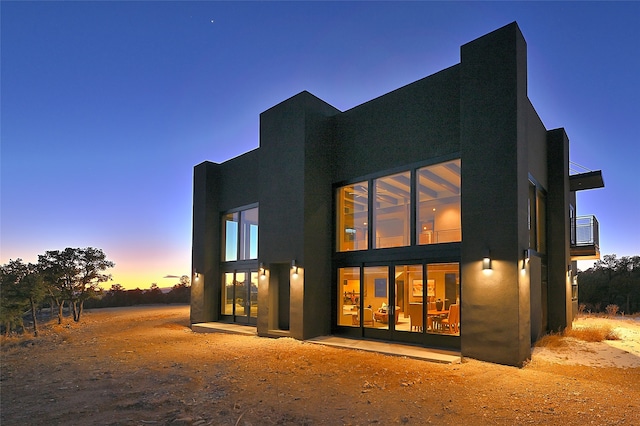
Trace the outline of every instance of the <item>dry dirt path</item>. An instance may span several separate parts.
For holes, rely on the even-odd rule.
[[[195,334],[188,329],[188,306],[153,306],[86,311],[82,322],[44,327],[40,338],[6,339],[2,341],[0,387],[0,421],[1,425],[147,425],[181,424],[204,425],[364,425],[368,424],[507,425],[519,424],[604,425],[640,425],[640,368],[595,367],[552,363],[542,356],[521,369],[491,364],[468,359],[457,365],[445,365],[372,353],[329,347],[286,339],[272,339],[224,334]]]

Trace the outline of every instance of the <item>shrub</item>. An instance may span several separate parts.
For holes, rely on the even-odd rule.
[[[586,309],[586,304],[582,303],[578,305],[578,315],[583,315],[585,313]]]
[[[562,337],[562,333],[552,333],[544,336],[538,340],[535,344],[536,347],[541,347],[556,348],[566,346],[566,343]]]
[[[563,332],[563,336],[570,337],[588,342],[600,342],[604,340],[620,340],[620,338],[614,330],[612,326],[598,326],[575,328],[568,328]]]
[[[588,342],[600,342],[604,340],[620,340],[620,338],[611,326],[605,325],[607,326],[595,326],[576,328],[566,328],[563,332],[557,333],[551,333],[544,336],[535,343],[535,347],[541,347],[556,348],[566,346],[566,342],[564,338],[569,337]]]
[[[610,304],[606,306],[606,311],[609,316],[615,316],[617,313],[619,309],[620,308],[616,305],[614,304]]]

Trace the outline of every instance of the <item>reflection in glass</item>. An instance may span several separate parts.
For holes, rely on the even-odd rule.
[[[222,218],[222,227],[223,235],[222,237],[223,261],[230,261],[258,259],[258,218],[259,212],[258,207],[237,212],[224,214]]]
[[[536,199],[536,209],[537,217],[536,221],[537,225],[537,251],[540,253],[546,253],[546,195],[540,190],[538,189]]]
[[[258,280],[259,275],[257,271],[251,271],[250,294],[250,316],[257,319],[258,307]]]
[[[233,282],[234,284],[234,273],[224,273],[224,282],[222,292],[222,299],[221,297],[222,304],[221,309],[221,313],[225,315],[233,315],[234,295],[233,296],[234,289]]]
[[[247,314],[248,304],[246,299],[247,295],[246,286],[246,274],[242,272],[236,272],[234,281],[235,313],[236,316],[246,316]]]
[[[224,251],[223,256],[223,261],[236,261],[238,258],[238,229],[239,216],[237,212],[225,214],[223,217],[223,224],[222,228],[224,233],[222,246]]]

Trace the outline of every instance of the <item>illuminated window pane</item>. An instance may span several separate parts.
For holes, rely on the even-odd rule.
[[[427,265],[427,333],[440,333],[454,335],[459,335],[460,331],[460,284],[459,263],[444,263],[440,264],[431,264]]]
[[[454,160],[417,169],[416,181],[416,189],[418,201],[416,219],[416,239],[418,244],[429,244],[461,241],[461,178],[460,159]]]
[[[224,273],[223,284],[221,303],[222,301],[221,312],[224,315],[233,315],[234,297],[234,273]]]
[[[338,316],[337,321],[338,325],[345,326],[360,326],[360,317],[359,313],[360,305],[360,268],[356,267],[349,267],[338,269],[338,303],[337,310]]]
[[[409,171],[377,179],[373,182],[375,190],[373,214],[375,241],[375,248],[401,247],[410,245],[411,182]]]
[[[366,250],[368,246],[368,183],[365,181],[338,188],[337,193],[337,211],[336,218],[337,226],[336,245],[337,251]]]
[[[373,267],[364,267],[364,290],[363,311],[361,317],[362,325],[367,328],[389,329],[388,321],[390,313],[389,304],[389,278],[388,267],[384,266],[377,266]]]
[[[396,265],[395,270],[395,290],[396,300],[395,304],[399,312],[398,315],[399,320],[395,327],[398,331],[408,331],[416,333],[424,332],[424,311],[423,307],[424,303],[424,290],[423,269],[423,265]]]

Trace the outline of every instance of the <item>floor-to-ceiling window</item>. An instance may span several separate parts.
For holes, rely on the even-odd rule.
[[[447,336],[460,336],[460,292],[459,243],[462,239],[461,220],[461,162],[458,157],[449,160],[415,166],[406,170],[387,174],[375,175],[336,187],[336,239],[337,283],[336,324],[347,334],[411,341],[431,342],[440,345]],[[460,340],[453,339],[453,346]]]
[[[401,333],[424,334],[450,336],[458,336],[460,332],[460,305],[461,295],[459,262],[438,263],[412,264],[392,263],[384,265],[338,268],[338,312],[337,325],[398,332],[401,341]]]
[[[341,326],[360,326],[360,315],[359,313],[361,305],[360,267],[346,267],[338,269],[338,282],[337,289],[338,311],[337,324]]]
[[[255,323],[257,316],[258,266],[258,220],[259,210],[257,206],[248,206],[222,214],[221,229],[221,268],[223,272],[221,279],[221,299],[220,314],[233,321],[244,323]]]

